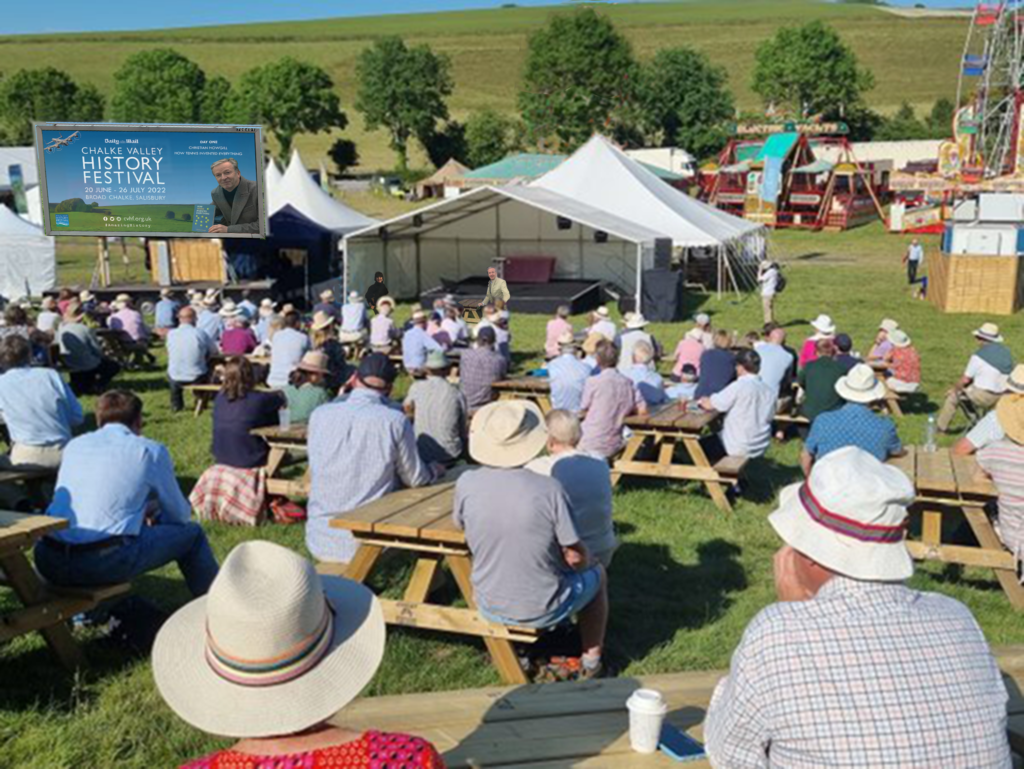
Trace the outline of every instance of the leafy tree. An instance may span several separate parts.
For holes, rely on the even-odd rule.
[[[206,80],[200,96],[198,120],[203,124],[221,124],[231,122],[231,114],[233,99],[233,93],[231,85],[224,77],[216,76]]]
[[[634,100],[639,69],[628,40],[617,30],[609,19],[588,8],[554,16],[548,25],[530,36],[522,86],[518,99],[520,110],[532,138],[538,142],[554,136],[561,149],[570,151],[587,141],[595,131],[610,133],[618,138],[630,133],[635,121]]]
[[[89,206],[84,201],[82,198],[74,198],[70,199],[67,199],[58,203],[55,209],[56,213],[80,211],[88,211]]]
[[[203,95],[206,82],[205,72],[194,62],[172,49],[153,49],[137,53],[127,58],[122,66],[115,74],[115,90],[111,105],[111,116],[115,121],[149,123],[194,123],[200,120]]]
[[[929,128],[918,119],[913,108],[908,102],[904,101],[893,116],[883,121],[875,134],[876,139],[886,141],[894,141],[920,139],[928,138],[930,134]]]
[[[103,120],[103,99],[92,85],[79,85],[66,73],[51,67],[31,70],[21,69],[0,83],[0,134],[4,143],[11,145],[27,145],[33,142],[32,121],[74,121],[89,122]]]
[[[319,67],[288,57],[284,57],[275,62],[249,70],[240,77],[235,90],[233,116],[244,122],[262,123],[273,134],[279,145],[279,158],[287,160],[295,136],[300,133],[318,133],[344,128],[348,121],[345,113],[341,111],[339,99],[333,88],[334,84],[327,72]]]
[[[359,87],[355,107],[363,114],[367,130],[386,129],[390,135],[390,146],[397,153],[399,169],[404,172],[408,167],[408,143],[413,136],[430,141],[435,135],[437,123],[449,118],[446,100],[454,88],[450,60],[446,55],[434,53],[428,45],[408,47],[400,37],[390,36],[378,40],[360,54],[357,64]]]
[[[328,155],[335,164],[338,174],[343,175],[350,168],[359,163],[359,156],[355,142],[349,139],[342,138],[335,141],[328,151]]]
[[[517,125],[518,120],[489,108],[473,112],[467,120],[465,129],[466,139],[466,152],[463,160],[471,167],[476,168],[493,163],[520,149],[519,136],[521,130]]]
[[[697,157],[707,157],[721,148],[726,140],[726,124],[734,115],[735,109],[732,95],[726,87],[727,77],[724,69],[712,65],[706,56],[687,47],[661,49],[644,68],[641,84],[641,112],[645,128],[652,134],[652,141],[683,147]]]
[[[435,167],[439,167],[451,158],[462,159],[466,157],[466,128],[461,122],[449,120],[440,131],[434,131],[431,135],[417,137],[427,153],[429,159]]]
[[[842,40],[834,28],[820,21],[813,21],[801,27],[786,27],[779,30],[774,37],[762,43],[756,51],[752,87],[767,104],[783,108],[795,116],[821,115],[829,119],[841,118],[863,104],[862,95],[874,86],[874,78],[870,71],[860,67],[854,53]]]
[[[953,133],[953,124],[955,113],[955,107],[952,101],[944,97],[940,97],[934,104],[926,121],[931,134],[931,138],[942,139],[950,138]]]

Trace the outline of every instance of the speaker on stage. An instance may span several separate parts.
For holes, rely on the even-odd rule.
[[[658,322],[675,322],[683,320],[683,272],[666,269],[653,269],[643,271],[642,282],[642,310],[646,320]]]

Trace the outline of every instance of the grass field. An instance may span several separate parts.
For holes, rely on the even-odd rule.
[[[611,658],[625,675],[724,667],[750,618],[773,598],[771,557],[778,544],[765,519],[781,486],[798,478],[798,443],[774,444],[766,458],[751,465],[751,494],[728,516],[718,511],[699,488],[659,482],[628,481],[615,491],[615,516],[622,544],[610,574],[612,612],[608,646]],[[94,665],[75,680],[63,675],[38,638],[26,638],[0,649],[0,765],[44,767],[168,767],[222,744],[180,723],[158,699],[146,660],[129,660],[93,641],[86,645]],[[911,335],[923,356],[924,393],[898,425],[905,443],[922,442],[927,415],[935,410],[945,387],[957,377],[974,344],[969,333],[984,319],[974,316],[944,316],[908,295],[899,261],[907,239],[887,235],[875,224],[844,235],[780,233],[773,240],[788,264],[789,287],[780,300],[780,314],[796,341],[810,331],[806,321],[824,310],[865,350],[881,317],[895,317]],[[480,644],[404,629],[390,631],[385,662],[367,695],[475,687],[499,682]],[[147,408],[147,434],[169,445],[184,487],[187,491],[209,463],[210,419],[171,415],[161,369],[126,375],[121,383],[141,393]],[[921,565],[911,584],[959,598],[972,609],[992,644],[1024,643],[1024,626],[988,571],[968,568],[960,578],[938,564]],[[715,299],[690,293],[686,310],[708,310],[718,326],[742,332],[761,324],[757,297]],[[264,537],[305,553],[301,527],[244,530],[212,525],[207,529],[220,558],[240,541]],[[512,321],[516,349],[526,353],[523,368],[539,363],[546,317],[516,315]],[[171,607],[187,599],[175,567],[137,580],[137,590]],[[93,253],[83,241],[61,241],[61,280],[89,273]],[[398,559],[372,587],[396,596],[408,564]],[[1019,354],[1024,316],[997,319]],[[674,345],[687,326],[683,324],[656,324],[652,331],[667,345]],[[935,239],[926,240],[929,251],[938,247]]]
[[[68,212],[69,224],[67,228],[72,231],[96,231],[116,235],[120,228],[139,230],[146,225],[139,222],[149,220],[148,226],[155,232],[192,232],[192,220],[184,220],[183,216],[192,216],[194,205],[163,204],[148,204],[146,205],[104,206],[96,212],[80,211]],[[51,228],[56,231],[56,213],[50,212]],[[174,212],[174,218],[168,218],[165,214],[169,211]],[[138,217],[130,222],[126,217]]]
[[[330,72],[350,119],[345,135],[357,142],[363,169],[390,168],[395,164],[383,132],[365,133],[361,117],[352,107],[356,94],[355,63],[359,52],[381,34],[399,34],[416,43],[425,42],[452,58],[456,87],[449,104],[455,118],[485,106],[513,112],[529,33],[544,24],[556,7],[534,7],[413,15],[402,15],[116,33],[94,33],[0,37],[0,72],[7,74],[23,67],[54,66],[95,85],[109,97],[114,88],[114,74],[129,55],[154,47],[171,47],[197,62],[210,75],[222,75],[233,81],[248,68],[288,55],[315,63]],[[781,27],[820,18],[834,25],[877,79],[877,86],[868,96],[869,104],[885,114],[894,111],[904,99],[922,111],[928,109],[937,97],[955,97],[959,61],[968,24],[963,18],[904,18],[864,6],[820,2],[816,0],[696,0],[683,2],[609,5],[601,7],[627,35],[641,58],[650,58],[659,48],[682,44],[694,46],[726,69],[740,109],[760,108],[750,86],[755,47]],[[322,157],[334,138],[321,134],[299,137],[297,146],[311,164]],[[414,164],[427,165],[421,154],[413,157]]]

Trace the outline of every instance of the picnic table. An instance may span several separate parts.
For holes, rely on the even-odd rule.
[[[93,608],[101,602],[128,591],[130,586],[125,584],[83,589],[67,589],[46,585],[32,567],[26,555],[42,537],[68,527],[67,519],[0,511],[0,583],[12,589],[24,607],[0,616],[0,644],[30,632],[39,631],[54,654],[65,667],[72,671],[83,664],[83,656],[66,623],[75,615]]]
[[[537,630],[493,623],[482,618],[476,609],[471,581],[472,557],[463,532],[456,527],[453,519],[454,483],[443,483],[438,485],[398,491],[331,519],[331,527],[350,531],[360,546],[348,566],[341,565],[344,576],[365,583],[386,548],[412,552],[417,558],[402,600],[380,599],[387,624],[426,629],[482,638],[499,673],[507,683],[525,684],[527,680],[511,642],[534,643],[540,635]],[[431,603],[428,599],[439,577],[442,564],[447,566],[468,608],[460,608]],[[335,570],[332,564],[320,564],[320,570],[326,574]]]
[[[278,475],[286,459],[300,455],[305,455],[307,451],[307,423],[298,423],[286,428],[271,426],[253,429],[251,433],[264,439],[271,450],[265,468],[267,489],[267,493],[289,497],[307,499],[310,491],[310,474],[308,469],[300,480],[282,478]]]
[[[45,484],[54,480],[57,475],[57,468],[33,467],[13,467],[10,469],[0,470],[0,485],[7,484],[17,484],[25,486],[33,503],[48,503],[48,495]]]
[[[222,385],[216,383],[186,384],[183,389],[192,394],[195,402],[194,411],[194,416],[200,416],[214,400],[221,389]],[[273,392],[277,389],[264,385],[260,385],[255,388],[261,392]]]
[[[907,541],[907,548],[914,558],[992,569],[1012,605],[1024,611],[1024,588],[1018,580],[1014,555],[1002,545],[985,510],[985,505],[996,500],[997,491],[993,483],[981,471],[974,456],[958,456],[943,448],[930,453],[919,447],[909,446],[905,456],[890,459],[890,463],[903,471],[914,484],[917,496],[911,511],[922,516],[921,540]],[[965,517],[979,544],[975,546],[944,543],[944,517],[953,515]]]
[[[726,457],[712,465],[699,441],[720,415],[716,412],[689,410],[682,402],[674,401],[651,411],[647,416],[631,416],[624,421],[632,433],[622,454],[615,460],[612,470],[613,486],[624,476],[639,476],[702,482],[716,505],[723,511],[732,511],[724,487],[734,484],[748,461],[745,457]],[[679,446],[684,449],[685,461],[680,461]]]
[[[523,399],[534,401],[545,415],[553,409],[550,398],[551,387],[549,378],[545,377],[524,376],[496,382],[491,386],[498,394],[498,399],[507,400]]]

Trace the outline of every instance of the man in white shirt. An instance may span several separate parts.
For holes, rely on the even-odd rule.
[[[761,357],[760,378],[776,392],[779,399],[792,399],[792,385],[796,375],[796,357],[785,347],[786,335],[785,329],[778,326],[773,323],[767,333],[767,340],[755,343],[754,350]]]
[[[997,409],[992,409],[963,437],[952,447],[952,453],[964,456],[973,454],[995,443],[1007,439],[1007,434],[1000,421]],[[1024,364],[1018,364],[1007,380],[1007,394],[1024,395]]]
[[[758,280],[761,290],[764,324],[774,323],[774,303],[778,285],[779,269],[776,263],[767,259],[758,265]]]
[[[53,335],[55,332],[61,320],[61,316],[57,311],[57,303],[55,297],[49,296],[42,299],[41,310],[36,321],[36,328],[41,332]]]
[[[595,312],[592,317],[594,321],[587,332],[591,334],[596,333],[602,335],[609,341],[615,342],[617,336],[617,332],[615,324],[611,317],[607,306],[601,306]]]
[[[298,312],[291,310],[284,315],[284,327],[275,333],[271,342],[271,361],[267,384],[273,388],[282,388],[287,385],[291,374],[298,365],[305,353],[309,351],[310,345],[309,337],[300,330],[301,318]]]
[[[984,413],[995,407],[1000,397],[1006,392],[1008,376],[1013,369],[1013,358],[1009,349],[1005,346],[997,324],[985,323],[973,333],[979,345],[978,350],[971,356],[962,377],[947,394],[936,421],[937,430],[947,432],[959,406],[962,401],[978,412]]]
[[[924,257],[924,250],[918,239],[914,238],[908,248],[903,260],[907,267],[908,285],[914,285],[917,281],[917,274]]]
[[[776,392],[759,378],[760,356],[752,350],[741,350],[736,357],[736,380],[721,391],[700,400],[700,406],[706,410],[724,413],[725,417],[722,431],[716,436],[720,442],[721,448],[716,453],[713,443],[705,447],[712,464],[723,455],[754,458],[762,456],[770,445],[772,421],[776,412]]]

